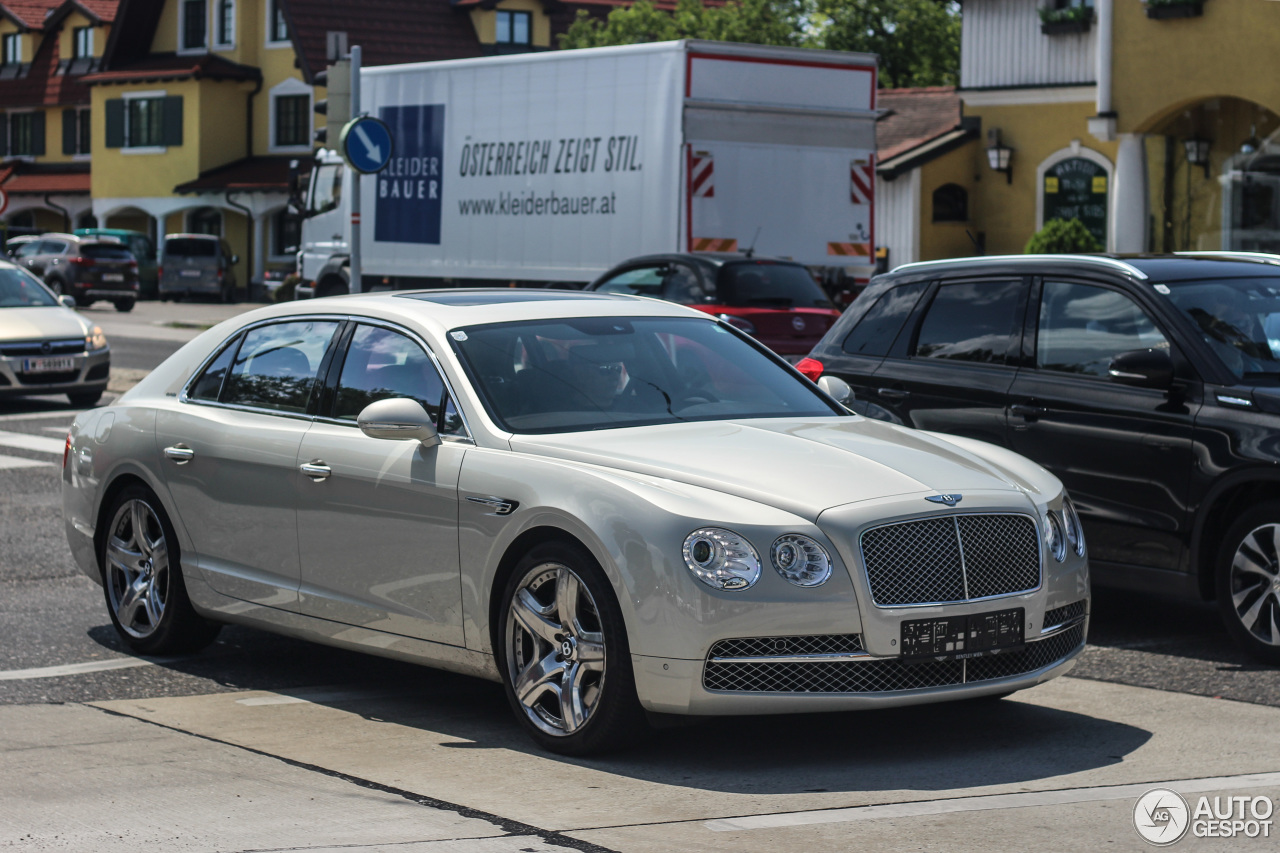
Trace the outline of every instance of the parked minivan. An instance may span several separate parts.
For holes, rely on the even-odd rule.
[[[233,302],[236,284],[233,268],[239,257],[231,253],[229,245],[217,236],[202,234],[171,234],[165,236],[160,260],[158,296],[163,301],[178,300],[195,295],[213,296],[226,303]]]

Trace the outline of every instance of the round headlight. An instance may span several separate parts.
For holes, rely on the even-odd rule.
[[[1067,545],[1062,523],[1055,511],[1048,511],[1044,525],[1044,538],[1048,550],[1059,563],[1065,559]]]
[[[709,527],[696,530],[687,537],[683,546],[683,557],[687,567],[698,580],[715,589],[728,590],[742,590],[751,586],[760,578],[761,562],[753,546],[743,537],[727,529]]]
[[[1073,504],[1070,499],[1064,497],[1063,508],[1063,515],[1067,545],[1079,556],[1084,556],[1086,549],[1082,525]]]
[[[825,549],[816,541],[806,536],[795,534],[784,534],[773,543],[770,552],[771,561],[776,571],[787,581],[802,587],[813,587],[823,584],[831,575],[831,561]]]

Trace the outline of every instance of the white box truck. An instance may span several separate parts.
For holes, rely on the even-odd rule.
[[[394,151],[384,171],[360,177],[363,290],[469,284],[586,283],[620,261],[642,254],[681,251],[745,251],[791,258],[816,268],[872,265],[876,64],[872,55],[696,41],[651,44],[364,68],[359,86],[363,112],[387,123]],[[299,255],[300,297],[348,293],[352,171],[336,153],[321,149],[310,174]]]

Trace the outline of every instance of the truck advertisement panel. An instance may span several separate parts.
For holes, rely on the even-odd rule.
[[[362,210],[373,213],[371,226],[363,229],[366,274],[472,277],[519,280],[583,280],[628,256],[668,250],[680,240],[680,111],[681,53],[670,44],[650,49],[598,50],[540,57],[535,63],[521,56],[367,69],[362,76],[362,100],[392,130],[393,152],[386,170],[361,180]]]

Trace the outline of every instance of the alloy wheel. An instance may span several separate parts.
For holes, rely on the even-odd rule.
[[[1237,547],[1231,563],[1228,589],[1234,612],[1241,626],[1257,641],[1267,646],[1280,647],[1280,523],[1260,525],[1246,535]]]
[[[121,629],[131,637],[145,639],[156,632],[168,602],[170,578],[169,550],[162,525],[154,509],[140,498],[126,501],[118,510],[110,526],[106,551],[106,580],[109,603]]]
[[[582,729],[597,708],[604,684],[606,659],[603,630],[596,602],[580,577],[567,566],[557,563],[542,563],[529,571],[518,585],[509,605],[506,642],[507,673],[519,704],[530,721],[543,732],[555,736],[568,736]]]

